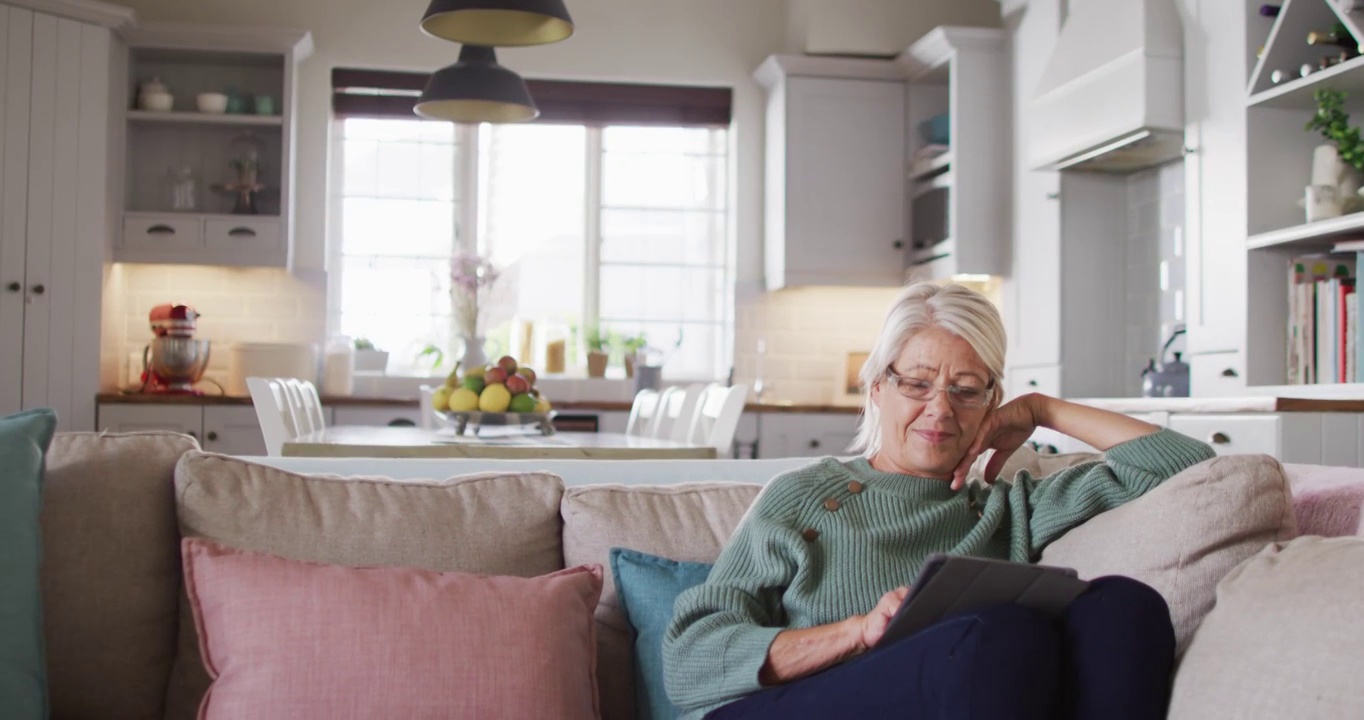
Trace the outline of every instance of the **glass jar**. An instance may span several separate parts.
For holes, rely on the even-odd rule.
[[[187,166],[169,167],[166,178],[167,201],[169,210],[180,212],[190,212],[198,210],[198,178],[194,168]]]

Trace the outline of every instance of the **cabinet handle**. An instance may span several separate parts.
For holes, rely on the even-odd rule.
[[[1034,379],[1030,379],[1027,383],[1028,387],[1038,387],[1039,385],[1038,381]]]
[[[37,295],[41,295],[45,293],[45,286],[40,283],[32,286],[31,290],[33,294]]]
[[[1229,444],[1230,440],[1229,436],[1221,432],[1213,432],[1209,438],[1209,444],[1222,445]]]
[[[254,237],[258,234],[252,228],[246,227],[234,227],[227,232],[228,236],[233,237]]]
[[[1049,200],[1060,200],[1060,192],[1048,192],[1045,197]]]
[[[1051,444],[1044,445],[1044,454],[1053,454],[1051,455],[1059,454],[1059,450],[1056,446]]]
[[[809,448],[813,449],[817,449],[822,445],[818,439],[811,439],[808,443]]]
[[[9,292],[16,293],[21,291],[22,287],[21,283],[16,281],[7,284],[6,288]]]
[[[415,427],[416,423],[411,420],[404,418],[398,418],[389,421],[386,426],[393,427]]]
[[[214,441],[218,440],[218,434],[214,431],[209,431],[207,434],[207,440]]]
[[[186,433],[187,434],[191,437],[195,438],[197,440],[199,436],[197,432],[191,430]]]
[[[1226,368],[1221,372],[1221,376],[1223,377],[1234,378],[1239,376],[1235,369],[1231,368]]]
[[[927,242],[923,240],[916,240],[911,243],[913,249],[918,250],[927,247]]]
[[[174,235],[176,232],[174,228],[165,224],[157,224],[150,227],[146,230],[146,234],[151,235]]]

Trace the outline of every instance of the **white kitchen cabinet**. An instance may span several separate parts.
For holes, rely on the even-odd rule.
[[[229,455],[244,456],[268,456],[268,451],[254,406],[230,406],[208,405],[202,408],[202,429],[201,442],[205,450]]]
[[[765,181],[765,275],[768,290],[807,285],[852,286],[898,286],[904,282],[906,215],[905,171],[906,91],[902,68],[889,61],[779,55],[768,58],[755,74],[767,91]]]
[[[1269,454],[1284,463],[1305,463],[1360,467],[1361,416],[1353,413],[1277,413],[1271,414],[1171,415],[1169,428],[1209,443],[1218,455],[1257,453]]]
[[[760,417],[758,435],[758,457],[763,458],[845,456],[853,454],[848,448],[855,439],[860,415],[849,413],[765,413]]]
[[[125,33],[130,49],[127,71],[119,81],[128,87],[128,103],[119,111],[126,138],[122,234],[114,249],[114,259],[123,262],[289,267],[293,201],[293,149],[297,64],[312,52],[311,36],[306,31],[143,23]],[[248,213],[228,186],[239,179],[234,166],[248,144],[256,145],[261,189]],[[196,96],[201,93],[226,93],[232,90],[243,95],[244,113],[207,114],[196,111]],[[140,85],[158,78],[175,98],[172,111],[147,111],[136,104]],[[171,205],[170,175],[187,167],[197,185],[192,209]],[[256,114],[252,103],[257,96],[270,97],[273,113]]]
[[[390,406],[339,406],[332,408],[333,418],[331,425],[408,426],[421,427],[421,409],[415,405],[403,404]]]
[[[203,407],[198,405],[120,404],[104,403],[98,407],[98,430],[119,433],[162,430],[187,434],[199,439],[203,437]]]
[[[113,230],[109,205],[111,129],[111,69],[120,66],[120,50],[110,30],[131,20],[131,11],[95,3],[52,2],[50,14],[0,3],[0,415],[42,406],[56,409],[61,431],[86,431],[95,429],[95,396],[100,386],[100,327],[103,274]]]

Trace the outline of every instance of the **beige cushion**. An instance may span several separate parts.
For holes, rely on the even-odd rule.
[[[557,476],[536,473],[471,475],[442,481],[410,481],[297,474],[225,456],[195,452],[184,456],[175,472],[176,502],[181,531],[186,536],[201,536],[229,546],[303,560],[353,566],[405,566],[431,570],[531,577],[562,569],[559,509],[564,484]],[[182,596],[179,652],[167,696],[167,716],[175,720],[193,718],[208,683],[186,597]]]
[[[596,611],[598,635],[598,676],[603,720],[625,720],[634,716],[633,643],[630,628],[622,613],[609,568],[609,550],[613,547],[624,547],[677,560],[712,563],[763,486],[731,483],[693,483],[668,486],[629,486],[607,485],[570,487],[565,491],[562,504],[564,561],[568,566],[597,562],[608,568],[601,598]]]
[[[198,447],[190,437],[168,432],[121,434],[67,433],[56,435],[47,456],[42,517],[44,559],[41,578],[51,717],[66,720],[102,718],[152,719],[162,717],[166,684],[175,655],[179,572],[179,550],[174,509],[173,474],[178,458]]]
[[[1089,520],[1051,544],[1042,552],[1041,563],[1077,568],[1083,578],[1121,574],[1141,581],[1157,589],[1169,604],[1180,653],[1186,647],[1195,629],[1213,606],[1216,584],[1227,572],[1271,542],[1295,537],[1295,522],[1289,486],[1279,463],[1265,455],[1237,455],[1210,459],[1175,475],[1141,498]]]
[[[1307,537],[1271,545],[1230,573],[1218,584],[1216,606],[1197,631],[1176,675],[1169,717],[1173,720],[1203,720],[1211,718],[1322,720],[1360,717],[1364,709],[1364,684],[1359,680],[1364,653],[1364,539]]]

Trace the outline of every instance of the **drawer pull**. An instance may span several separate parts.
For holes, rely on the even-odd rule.
[[[808,443],[808,447],[812,449],[817,449],[822,445],[818,439],[811,439]]]
[[[248,227],[240,227],[235,227],[229,230],[227,234],[231,237],[256,237],[256,231]]]
[[[1030,387],[1038,387],[1039,385],[1038,381],[1035,379],[1031,379],[1026,383]]]
[[[1239,376],[1235,369],[1231,368],[1225,368],[1221,373],[1221,377],[1234,378]]]
[[[174,235],[176,231],[173,227],[165,224],[157,224],[150,227],[146,230],[146,234],[151,235]]]
[[[206,436],[208,441],[215,441],[219,439],[219,437],[216,431],[209,431]]]
[[[21,283],[16,281],[10,283],[5,286],[7,290],[12,293],[17,293],[21,291],[22,287]]]
[[[416,423],[410,419],[400,418],[390,420],[387,424],[388,427],[415,427]]]
[[[1208,443],[1216,445],[1225,445],[1230,443],[1230,439],[1229,436],[1221,432],[1213,432],[1209,437]]]

